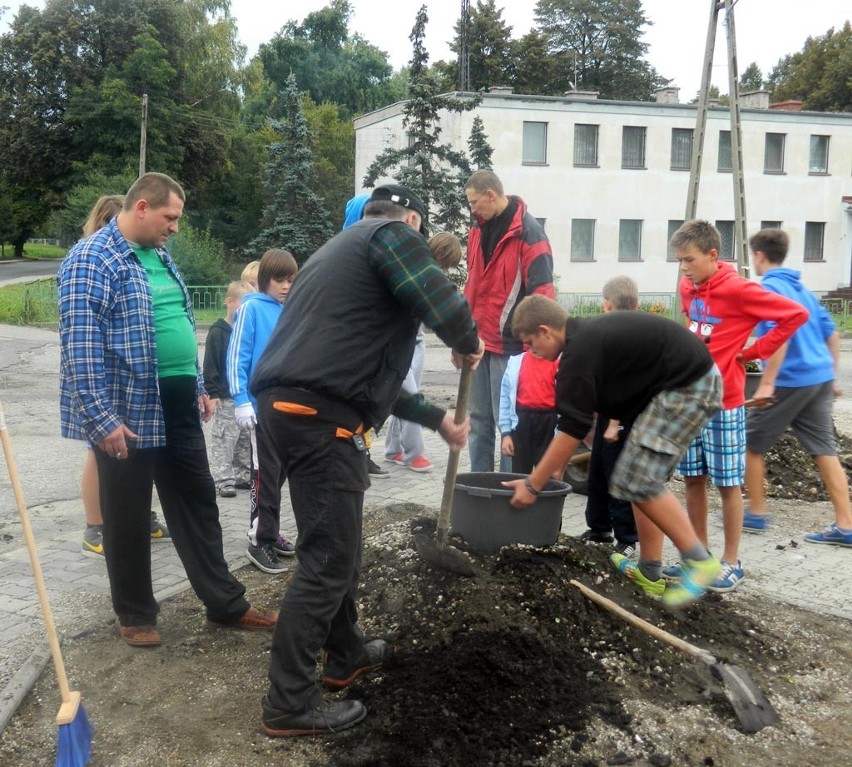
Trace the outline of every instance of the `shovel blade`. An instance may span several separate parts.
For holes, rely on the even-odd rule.
[[[439,545],[433,537],[424,533],[416,533],[414,537],[415,547],[421,559],[431,566],[437,569],[447,570],[466,577],[472,577],[475,573],[472,565],[468,558],[461,552],[451,547]]]
[[[779,716],[764,694],[753,681],[745,669],[739,667],[717,662],[710,665],[711,672],[716,679],[722,683],[725,693],[733,707],[744,732],[749,733],[757,732],[767,726],[773,724],[779,720]]]

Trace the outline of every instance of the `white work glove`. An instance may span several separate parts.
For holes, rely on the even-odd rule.
[[[250,402],[238,405],[235,408],[235,419],[238,426],[242,429],[250,429],[255,427],[257,423],[257,417],[253,406]]]

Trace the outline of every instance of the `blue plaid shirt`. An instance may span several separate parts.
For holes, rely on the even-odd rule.
[[[58,273],[60,332],[60,403],[62,436],[99,443],[122,423],[139,436],[131,445],[142,450],[165,445],[165,429],[159,396],[157,358],[153,305],[147,274],[113,220],[104,228],[73,246],[64,259]],[[157,251],[183,291],[187,314],[195,328],[190,295],[166,248]],[[200,369],[196,361],[199,395],[204,393]]]

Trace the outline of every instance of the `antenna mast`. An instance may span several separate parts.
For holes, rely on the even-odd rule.
[[[458,90],[461,92],[468,92],[471,90],[469,61],[469,49],[470,4],[469,0],[461,0],[460,30],[459,62],[459,69]]]

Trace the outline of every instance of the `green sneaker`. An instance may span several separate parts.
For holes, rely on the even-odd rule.
[[[714,582],[722,570],[722,566],[718,559],[712,557],[704,561],[684,560],[681,564],[684,573],[679,581],[668,583],[662,596],[663,603],[666,607],[677,609],[685,606],[699,599]]]
[[[613,565],[632,582],[639,587],[649,596],[653,599],[658,600],[663,596],[666,586],[665,580],[661,578],[657,581],[653,581],[649,579],[642,573],[637,564],[621,553],[614,553],[610,555],[610,560]]]

